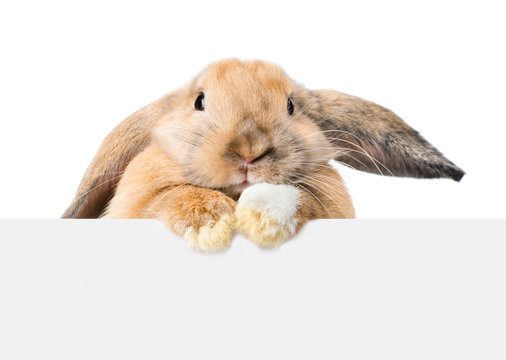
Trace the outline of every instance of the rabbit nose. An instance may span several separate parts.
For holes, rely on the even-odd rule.
[[[274,150],[270,136],[265,131],[250,123],[245,125],[240,131],[238,131],[232,140],[228,145],[227,149],[229,154],[236,158],[240,158],[244,166],[250,165],[266,157]]]
[[[269,147],[259,155],[257,156],[245,156],[239,153],[236,154],[240,156],[240,157],[244,166],[247,166],[264,158],[274,151],[273,147]]]

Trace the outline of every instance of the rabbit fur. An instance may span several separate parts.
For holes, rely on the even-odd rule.
[[[294,236],[308,220],[323,218],[353,218],[355,214],[351,200],[341,177],[329,161],[333,159],[356,169],[385,175],[430,178],[446,177],[459,181],[464,173],[390,110],[368,101],[332,90],[310,90],[295,82],[278,66],[269,62],[228,59],[211,64],[186,85],[168,94],[125,119],[106,137],[84,175],[74,200],[64,214],[63,218],[157,218],[195,248],[206,251],[222,250],[230,246],[234,231],[240,231],[261,246],[268,247],[275,246]]]

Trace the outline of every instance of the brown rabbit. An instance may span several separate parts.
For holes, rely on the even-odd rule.
[[[308,220],[322,218],[354,218],[354,209],[340,175],[328,162],[333,159],[358,169],[386,175],[433,178],[446,177],[459,181],[464,173],[391,111],[370,102],[332,90],[309,90],[294,82],[276,65],[259,61],[241,61],[232,59],[211,64],[186,86],[167,95],[135,113],[120,124],[107,136],[84,176],[73,202],[64,214],[63,218],[158,218],[195,248],[210,251],[224,249],[230,245],[234,230],[240,231],[261,246],[274,246],[293,236]]]

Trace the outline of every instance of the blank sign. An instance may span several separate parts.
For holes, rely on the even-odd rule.
[[[506,220],[322,220],[309,223],[298,237],[275,249],[261,249],[238,234],[230,250],[217,254],[204,254],[188,249],[184,241],[168,232],[161,224],[153,220],[1,220],[0,228],[0,359],[9,359],[367,359],[506,359]]]

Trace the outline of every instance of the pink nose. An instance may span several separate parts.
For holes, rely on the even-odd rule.
[[[247,167],[249,165],[254,162],[254,158],[253,160],[247,159],[241,156],[241,160],[243,165]]]
[[[270,154],[273,150],[273,148],[268,148],[261,154],[255,157],[244,157],[243,155],[239,154],[237,155],[239,155],[244,166],[246,166],[246,167],[252,164],[253,163],[258,161]]]

